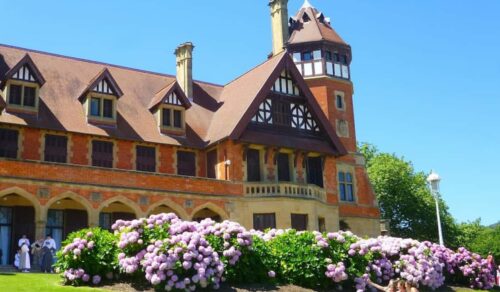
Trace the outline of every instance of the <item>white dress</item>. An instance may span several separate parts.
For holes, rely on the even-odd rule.
[[[23,238],[21,238],[18,243],[18,244],[21,249],[20,259],[19,264],[19,269],[22,270],[27,270],[31,268],[30,261],[29,248],[30,244],[29,239]]]

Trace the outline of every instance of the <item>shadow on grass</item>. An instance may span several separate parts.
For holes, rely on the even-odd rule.
[[[0,276],[14,276],[17,274],[15,273],[6,272],[2,272],[1,271]]]

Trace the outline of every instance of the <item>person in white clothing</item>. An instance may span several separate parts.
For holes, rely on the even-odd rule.
[[[50,250],[56,251],[55,250],[57,249],[55,240],[50,236],[52,235],[47,235],[47,236],[44,242],[42,247],[46,247]]]
[[[30,257],[29,253],[30,241],[24,234],[20,240],[19,238],[18,245],[21,251],[20,255],[19,270],[24,272],[28,272],[31,267],[30,261]]]

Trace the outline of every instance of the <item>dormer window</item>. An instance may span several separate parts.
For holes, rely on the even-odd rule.
[[[102,97],[92,96],[90,102],[90,107],[89,114],[91,117],[103,119],[107,119],[114,120],[115,113],[114,104],[114,97]]]
[[[156,117],[160,131],[164,134],[182,135],[185,134],[186,123],[185,122],[185,112],[191,105],[189,101],[180,87],[177,82],[174,82],[158,92],[152,101],[151,101],[149,109]]]
[[[38,110],[39,88],[43,85],[45,81],[29,56],[27,54],[19,63],[6,73],[5,79],[3,83],[4,91],[4,95],[6,98],[7,104],[7,108],[14,111],[19,110],[25,112],[37,112]]]
[[[185,110],[175,92],[171,92],[168,97],[161,106],[161,127],[167,130],[171,129],[172,130],[183,130],[185,127],[184,119],[185,114]]]
[[[119,97],[123,95],[120,89],[108,70],[104,69],[93,80],[80,97],[80,100],[83,101],[88,121],[95,124],[115,124],[116,122],[117,112],[116,107]]]

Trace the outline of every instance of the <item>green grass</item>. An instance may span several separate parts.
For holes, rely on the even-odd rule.
[[[14,274],[8,273],[0,273],[0,291],[11,292],[18,291],[37,292],[54,291],[61,292],[65,291],[72,292],[90,291],[94,292],[107,291],[102,289],[83,287],[79,287],[63,286],[61,283],[61,277],[57,274],[46,274],[24,273],[18,273]]]

